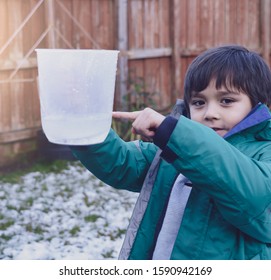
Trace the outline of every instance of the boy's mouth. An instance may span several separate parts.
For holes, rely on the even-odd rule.
[[[218,134],[223,136],[226,132],[226,129],[217,127],[209,127],[212,129]]]
[[[211,128],[215,131],[224,130],[222,128],[212,127]]]

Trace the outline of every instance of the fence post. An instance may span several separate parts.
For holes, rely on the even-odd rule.
[[[54,11],[55,7],[54,6],[54,0],[45,0],[46,7],[46,11],[47,17],[46,16],[47,21],[47,25],[50,29],[49,34],[48,33],[49,37],[48,44],[49,48],[56,48],[56,42],[54,29],[55,27],[55,18]]]
[[[120,107],[123,111],[127,109],[127,104],[125,101],[123,104],[123,99],[126,94],[127,90],[128,70],[128,59],[127,55],[128,45],[128,13],[127,0],[119,0],[117,1],[118,9],[117,18],[118,24],[118,40],[117,44],[120,51],[119,62],[119,97],[117,101],[119,109]]]
[[[171,25],[171,35],[172,57],[173,72],[172,79],[172,98],[174,103],[176,99],[176,98],[180,98],[182,80],[181,82],[181,67],[180,46],[180,26],[181,28],[180,16],[181,12],[180,11],[180,1],[178,0],[172,0],[172,3],[170,11]]]
[[[271,9],[270,0],[261,0],[260,22],[261,28],[261,41],[262,55],[265,60],[268,64],[270,67],[270,39],[271,41],[270,32],[270,26],[271,22],[270,17],[271,16],[270,9]]]

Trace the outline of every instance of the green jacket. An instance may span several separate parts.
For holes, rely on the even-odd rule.
[[[120,256],[123,259],[151,259],[156,240],[163,218],[172,186],[177,176],[181,173],[189,179],[193,184],[176,241],[170,259],[271,259],[271,126],[269,110],[263,104],[233,130],[233,133],[224,139],[210,129],[183,116],[179,118],[162,151],[154,144],[140,141],[134,142],[123,142],[112,129],[104,142],[100,144],[72,148],[75,155],[92,173],[106,183],[116,188],[140,192]]]

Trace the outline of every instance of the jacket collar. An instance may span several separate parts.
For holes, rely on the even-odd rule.
[[[247,116],[240,122],[229,131],[224,137],[225,138],[227,138],[248,128],[255,126],[268,120],[271,119],[271,115],[269,110],[267,106],[261,103],[259,103],[259,104],[255,106]]]

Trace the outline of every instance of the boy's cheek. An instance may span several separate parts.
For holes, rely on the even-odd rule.
[[[201,114],[193,112],[195,111],[190,109],[190,119],[197,122],[202,123],[202,118]]]

